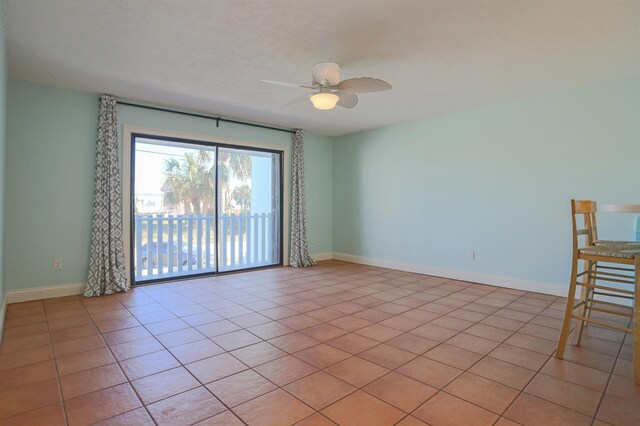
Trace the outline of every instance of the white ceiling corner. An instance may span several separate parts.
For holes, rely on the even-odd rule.
[[[6,0],[6,27],[10,77],[67,88],[95,92],[286,127],[300,127],[316,133],[334,136],[405,121],[448,113],[609,80],[640,75],[640,0],[341,0]],[[308,102],[285,107],[285,103],[306,90],[268,85],[258,80],[267,79],[309,83],[311,66],[324,61],[338,62],[342,69],[342,79],[367,75],[383,79],[395,86],[391,91],[361,95],[357,108],[317,111]]]

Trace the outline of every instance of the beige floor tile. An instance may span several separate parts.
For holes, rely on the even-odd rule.
[[[117,361],[122,361],[162,350],[165,348],[153,337],[148,337],[146,338],[140,339],[111,346],[110,349]]]
[[[364,337],[354,333],[348,333],[327,342],[330,345],[354,355],[369,349],[380,344],[378,341]]]
[[[418,356],[411,352],[397,348],[388,344],[381,344],[359,354],[359,357],[367,360],[389,369],[395,369],[405,364]]]
[[[529,383],[536,373],[535,371],[493,358],[489,357],[485,357],[472,367],[468,371],[477,375],[511,387],[515,389],[522,390]]]
[[[317,413],[295,424],[295,426],[336,426],[336,424],[320,413]]]
[[[373,324],[363,328],[356,331],[356,333],[363,336],[380,342],[384,342],[400,335],[404,333],[399,330],[379,324]]]
[[[388,345],[419,355],[423,354],[429,350],[440,344],[440,342],[427,339],[411,333],[406,333],[385,342]]]
[[[0,420],[15,416],[33,410],[48,406],[60,402],[60,397],[58,379],[51,379],[46,381],[35,383],[20,387],[11,389],[0,393]]]
[[[128,382],[126,377],[117,363],[111,364],[91,369],[60,377],[60,385],[63,397],[66,400]]]
[[[227,351],[231,351],[242,347],[261,342],[261,339],[245,330],[241,330],[212,337],[211,338],[212,341]]]
[[[317,368],[293,356],[286,356],[261,365],[255,368],[256,371],[274,383],[279,386],[283,386],[294,381],[311,374],[318,370]]]
[[[1,374],[2,380],[0,380],[0,393],[23,386],[24,386],[57,378],[57,372],[54,360],[50,360],[25,366],[3,371]]]
[[[545,364],[549,357],[540,353],[517,347],[506,344],[502,344],[488,354],[489,357],[497,359],[527,368],[533,370],[538,370]]]
[[[390,373],[367,385],[363,390],[385,402],[408,413],[412,411],[438,392],[435,388],[429,386],[403,375],[391,371]]]
[[[278,337],[269,340],[269,343],[291,354],[311,347],[322,343],[300,332],[293,332],[295,333],[288,334]]]
[[[143,403],[147,405],[157,401],[200,386],[200,384],[184,367],[180,367],[169,370],[142,378],[131,382],[132,385],[136,391]]]
[[[560,360],[552,356],[541,370],[541,372],[547,375],[593,389],[600,392],[604,391],[609,379],[609,374],[601,371],[565,360]]]
[[[396,371],[438,389],[442,389],[451,382],[464,371],[432,360],[424,357],[419,357],[398,368]]]
[[[185,365],[185,366],[201,383],[206,384],[211,382],[247,369],[247,366],[228,353],[225,353],[207,358]]]
[[[507,410],[504,415],[506,418],[526,426],[562,426],[571,425],[586,426],[591,424],[592,419],[589,417],[561,406],[560,406],[526,393],[521,393]]]
[[[430,340],[434,341],[443,342],[449,339],[458,334],[458,331],[447,328],[441,327],[437,325],[429,323],[415,329],[411,331],[411,333]]]
[[[423,355],[426,357],[432,359],[459,369],[465,370],[469,368],[481,359],[482,355],[444,343],[443,343],[427,352]]]
[[[598,419],[613,425],[637,425],[640,421],[640,404],[617,398],[609,395],[605,395],[600,406],[596,416]]]
[[[383,426],[392,425],[396,423],[405,416],[405,413],[382,401],[362,391],[358,391],[321,410],[323,414],[336,423],[340,425],[367,426]]]
[[[497,414],[502,414],[519,394],[518,390],[467,372],[465,372],[446,387],[444,391],[468,402],[472,403]]]
[[[537,397],[579,412],[589,416],[594,416],[603,393],[539,373],[531,381],[524,391]]]
[[[274,390],[276,386],[268,380],[263,377],[252,370],[246,370],[208,384],[207,387],[216,397],[229,407],[233,407]]]
[[[321,344],[295,353],[296,357],[318,368],[322,369],[339,362],[351,356],[350,354],[327,344]]]
[[[269,393],[233,408],[233,410],[244,422],[250,426],[254,425],[277,426],[291,425],[313,414],[314,410],[279,388]]]
[[[140,426],[155,426],[155,425],[145,408],[138,408],[127,412],[96,423],[97,426],[127,426],[131,425]]]
[[[451,395],[441,392],[434,396],[416,410],[412,415],[417,418],[433,426],[440,426],[449,425],[453,426],[460,425],[476,426],[491,425],[497,420],[499,416],[484,409]]]
[[[353,386],[333,376],[321,371],[319,371],[294,382],[284,387],[285,390],[316,410],[320,410],[358,389]]]
[[[256,344],[244,347],[231,352],[229,353],[250,367],[254,367],[287,355],[287,353],[266,342],[261,342]]]
[[[142,405],[131,386],[127,383],[88,394],[66,401],[65,406],[67,416],[67,420],[70,426],[85,425],[95,423],[110,418],[137,408]]]
[[[207,419],[225,411],[224,405],[217,400],[205,387],[199,387],[183,393],[178,394],[168,398],[152,404],[147,407],[151,415],[158,425],[179,425],[193,424],[203,420]]]
[[[3,426],[32,426],[36,425],[57,426],[66,426],[65,414],[61,403],[57,403],[45,407],[29,411],[10,418],[4,419],[1,422]]]
[[[109,349],[105,348],[102,348],[63,357],[59,357],[55,360],[59,374],[63,376],[117,362]]]
[[[51,341],[49,333],[43,333],[28,336],[9,338],[4,338],[0,347],[0,354],[7,354],[7,353],[25,350],[42,346],[47,346],[51,345]]]
[[[47,345],[48,346],[41,346],[36,348],[23,350],[0,355],[0,373],[8,370],[33,364],[53,359],[54,356],[53,351],[51,346]]]
[[[227,410],[210,418],[196,424],[196,426],[244,426],[244,423],[231,411]]]
[[[379,365],[355,356],[330,366],[325,371],[348,383],[360,388],[389,372],[389,370]]]

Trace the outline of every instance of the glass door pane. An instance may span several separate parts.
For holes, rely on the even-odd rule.
[[[134,280],[138,282],[206,273],[214,273],[216,269],[215,241],[216,157],[215,147],[140,137],[134,137],[134,186],[132,240]]]
[[[218,152],[218,235],[219,271],[230,271],[279,264],[281,259],[281,153],[268,152],[246,149],[227,148],[219,147]]]

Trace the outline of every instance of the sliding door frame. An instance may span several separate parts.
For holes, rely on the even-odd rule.
[[[133,137],[142,137],[153,139],[190,143],[216,147],[216,164],[218,160],[218,147],[281,153],[281,168],[280,191],[282,211],[280,213],[281,235],[280,254],[280,264],[286,267],[289,263],[290,205],[290,144],[285,145],[273,144],[257,141],[236,139],[211,135],[197,134],[129,125],[125,124],[123,128],[122,149],[122,203],[123,233],[129,239],[125,245],[125,262],[131,284],[135,284],[132,260],[133,217],[132,194],[134,183],[133,157],[134,151]],[[221,272],[218,269],[219,248],[218,243],[218,235],[217,166],[216,169],[216,223],[215,227],[216,243],[216,264],[215,274],[224,274],[265,268],[269,266]],[[181,277],[146,280],[138,285],[143,285],[161,281],[189,279],[201,276],[211,276],[213,273],[202,273]]]

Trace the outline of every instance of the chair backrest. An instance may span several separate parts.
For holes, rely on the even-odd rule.
[[[597,205],[595,201],[587,200],[576,200],[572,199],[571,202],[572,218],[573,238],[574,250],[578,250],[579,244],[578,237],[585,236],[585,246],[592,246],[597,239],[597,230],[596,219]],[[580,224],[577,218],[582,215],[582,220]]]

